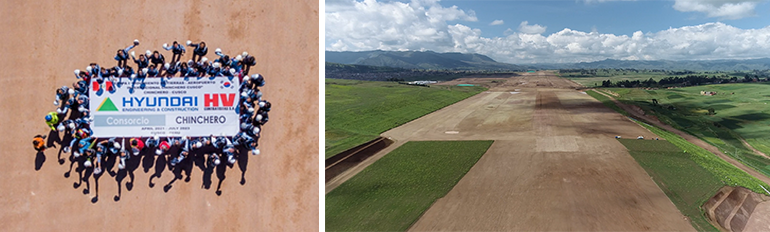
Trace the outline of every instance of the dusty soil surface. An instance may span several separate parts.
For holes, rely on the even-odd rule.
[[[240,2],[218,1],[25,1],[11,0],[0,3],[0,28],[3,28],[0,63],[0,115],[4,120],[0,128],[5,135],[0,140],[0,229],[7,231],[318,231],[318,156],[319,36],[318,38],[318,1],[248,1]],[[197,167],[191,169],[191,181],[176,180],[164,192],[164,186],[176,179],[175,174],[168,170],[163,159],[137,159],[124,171],[112,176],[106,173],[97,178],[70,162],[67,155],[59,155],[60,145],[37,155],[30,144],[34,134],[49,134],[42,116],[53,110],[54,89],[63,85],[71,85],[74,80],[73,69],[84,69],[92,61],[112,68],[116,63],[112,58],[117,50],[130,44],[136,38],[142,42],[135,50],[138,55],[146,50],[159,50],[170,60],[171,53],[160,49],[163,43],[205,40],[210,47],[208,57],[213,60],[215,48],[219,47],[231,55],[245,51],[256,56],[258,64],[250,72],[263,74],[267,81],[264,98],[272,102],[271,120],[264,128],[260,142],[261,155],[242,159],[232,167],[222,168],[207,176]],[[190,59],[192,54],[189,47],[184,60]]]
[[[766,201],[757,205],[747,222],[745,227],[743,231],[770,231],[770,201]]]
[[[509,78],[492,86],[488,92],[482,93],[383,133],[398,142],[366,161],[370,163],[409,140],[495,140],[491,148],[445,197],[437,201],[412,227],[413,231],[437,230],[460,231],[609,230],[659,231],[664,230],[692,231],[690,224],[613,136],[652,138],[653,134],[585,94],[572,89],[576,84],[543,72]],[[327,192],[335,186],[327,183]]]

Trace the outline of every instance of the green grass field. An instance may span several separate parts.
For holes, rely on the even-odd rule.
[[[721,188],[724,184],[713,174],[699,165],[691,159],[691,153],[685,153],[678,147],[665,140],[641,140],[621,139],[620,142],[628,148],[630,153],[639,164],[643,167],[656,183],[684,215],[690,218],[690,222],[697,231],[718,231],[705,218],[700,206]]]
[[[675,134],[651,125],[635,120],[636,122],[680,149],[688,154],[691,160],[720,180],[723,184],[733,186],[742,186],[755,192],[762,194],[766,194],[759,185],[769,187],[759,180],[725,161],[708,151],[687,141],[683,138]],[[606,104],[613,104],[609,98],[602,96],[596,99]],[[613,109],[625,115],[629,114],[618,107],[614,107]],[[631,147],[634,149],[640,149],[636,147]]]
[[[406,231],[437,199],[446,195],[480,158],[491,145],[493,141],[412,141],[406,143],[374,163],[326,195],[325,206],[325,226],[327,231]]]
[[[486,90],[482,87],[436,86],[424,87],[404,85],[392,82],[379,82],[333,79],[326,79],[325,114],[326,125],[325,140],[325,158],[329,157],[373,139],[383,132]]]
[[[770,101],[770,85],[762,83],[724,84],[671,89],[648,90],[624,88],[608,88],[620,95],[619,100],[627,104],[633,104],[656,116],[663,122],[676,128],[690,133],[719,148],[726,154],[763,173],[770,176],[770,159],[756,155],[747,147],[741,143],[740,138],[744,139],[759,151],[770,154],[770,105],[766,104]],[[711,96],[701,95],[700,91],[715,91],[718,95]],[[651,105],[651,99],[657,99],[660,105]],[[708,115],[709,109],[714,109],[715,115]]]

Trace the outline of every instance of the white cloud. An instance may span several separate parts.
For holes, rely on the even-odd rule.
[[[519,25],[518,32],[510,29],[506,30],[503,37],[483,37],[481,30],[463,25],[461,21],[477,21],[473,12],[460,10],[456,7],[442,7],[435,1],[413,1],[408,3],[394,2],[383,3],[372,0],[362,2],[349,1],[347,6],[341,5],[326,8],[326,49],[336,51],[389,50],[430,50],[438,52],[456,52],[485,54],[498,61],[513,63],[574,62],[593,61],[607,59],[652,60],[665,59],[676,60],[748,58],[768,57],[770,53],[770,26],[759,29],[741,29],[720,22],[675,28],[654,32],[637,31],[630,35],[603,34],[594,30],[589,32],[579,31],[566,28],[548,35],[543,35],[547,27],[535,24],[530,26],[526,20]],[[447,14],[435,15],[436,11]]]
[[[491,23],[489,24],[492,25],[500,25],[504,24],[504,21],[502,20],[495,20]]]
[[[449,34],[447,24],[451,21],[478,21],[473,11],[460,10],[457,6],[447,7],[441,6],[437,0],[413,0],[407,3],[399,2],[379,2],[375,0],[353,1],[338,0],[333,2],[327,2],[326,9],[326,36],[329,41],[337,41],[332,49],[338,49],[344,47],[357,50],[397,50],[401,49],[418,50],[427,48],[434,49],[453,46],[452,39]]]
[[[532,25],[528,25],[528,21],[524,21],[520,23],[519,27],[519,31],[526,34],[541,34],[545,32],[546,28],[546,27],[536,24]]]
[[[683,12],[700,12],[705,13],[709,17],[714,17],[726,19],[738,19],[755,15],[754,10],[760,0],[675,0],[674,9]]]

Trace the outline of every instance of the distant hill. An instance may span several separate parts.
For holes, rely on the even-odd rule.
[[[411,69],[438,70],[489,70],[524,71],[530,69],[633,69],[668,70],[713,71],[732,71],[765,70],[770,69],[770,58],[747,59],[697,60],[674,61],[668,60],[625,60],[607,59],[599,61],[574,63],[543,63],[523,65],[510,64],[498,62],[484,55],[472,53],[439,53],[431,51],[378,51],[344,52],[326,51],[326,62],[356,65],[362,65]]]
[[[734,60],[709,60],[687,61],[680,61],[660,60],[646,61],[620,60],[608,59],[600,61],[575,63],[569,64],[533,64],[532,66],[544,69],[580,69],[609,68],[638,69],[684,70],[703,71],[731,71],[736,70],[740,71],[751,70],[761,70],[770,69],[770,58],[760,58],[758,59]]]
[[[384,51],[378,50],[376,51],[348,52],[340,52],[326,51],[326,62],[346,64],[377,66],[391,67],[407,69],[448,70],[499,70],[524,71],[527,67],[523,66],[498,62],[486,56],[478,54],[448,53],[438,53],[430,51]]]

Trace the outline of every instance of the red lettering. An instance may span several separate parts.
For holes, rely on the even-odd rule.
[[[229,107],[233,106],[235,98],[235,94],[233,93],[231,94],[220,94],[220,98],[223,106],[227,106]]]
[[[218,99],[218,95],[214,94],[204,94],[204,106],[207,107],[212,106],[217,107],[219,102]]]
[[[93,91],[98,91],[100,89],[100,85],[95,81],[93,82],[92,83],[92,87]]]

